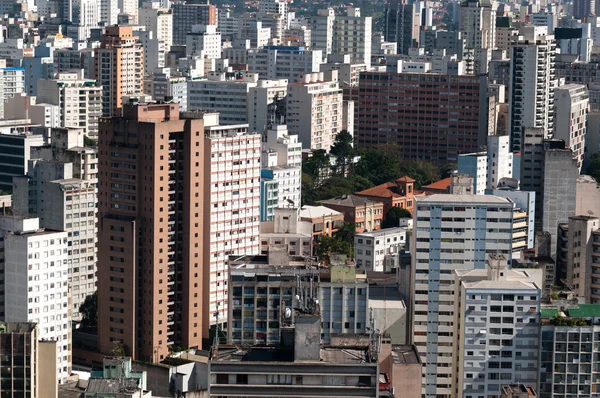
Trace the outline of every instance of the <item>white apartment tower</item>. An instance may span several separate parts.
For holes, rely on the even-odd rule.
[[[351,63],[356,64],[365,64],[369,69],[371,64],[372,22],[372,17],[361,17],[359,8],[351,7],[347,7],[345,16],[335,16],[333,28],[332,47],[332,54],[341,55],[349,54],[351,57]]]
[[[7,322],[30,322],[38,324],[39,339],[56,340],[57,358],[56,378],[58,383],[64,383],[71,374],[72,355],[71,350],[71,321],[69,305],[68,268],[68,233],[46,230],[39,227],[39,219],[16,216],[0,216],[0,267],[0,281],[5,290],[1,297],[4,304],[0,309],[3,313],[0,319]]]
[[[277,182],[278,190],[278,202],[276,207],[281,208],[299,208],[301,203],[301,167],[302,145],[298,140],[298,136],[289,134],[285,125],[275,125],[268,129],[266,133],[266,141],[262,145],[262,157],[261,161],[262,165],[261,176]]]
[[[332,53],[333,45],[333,30],[335,19],[335,13],[333,9],[329,8],[329,9],[318,10],[317,16],[310,16],[308,19],[308,26],[311,31],[311,47],[315,50],[322,50],[324,57]]]
[[[520,383],[536,386],[538,379],[538,369],[541,285],[542,269],[510,270],[506,268],[506,259],[503,255],[489,254],[487,269],[455,270],[455,295],[458,309],[455,313],[454,349],[453,360],[455,397],[486,396],[499,396],[502,386],[508,384]]]
[[[511,48],[510,63],[509,92],[509,131],[511,135],[511,146],[512,152],[520,152],[522,148],[522,141],[523,129],[528,127],[543,128],[547,130],[547,137],[551,136],[554,129],[554,101],[557,82],[555,75],[555,63],[556,45],[554,35],[549,35],[546,27],[534,26],[525,26],[520,29],[518,42]]]
[[[512,178],[513,160],[513,154],[510,150],[510,135],[488,135],[487,140],[487,189],[496,189],[501,178]]]
[[[87,136],[98,136],[98,119],[102,113],[102,88],[98,85],[96,80],[88,79],[83,78],[84,70],[79,70],[75,72],[69,72],[59,73],[55,79],[38,79],[37,99],[38,103],[46,103],[58,106],[60,110],[61,122],[62,127],[82,128]]]
[[[337,71],[333,70],[326,72],[314,73],[305,75],[304,82],[290,84],[288,88],[288,95],[286,116],[289,132],[297,135],[304,148],[311,149],[323,149],[328,152],[333,144],[338,133],[343,130],[343,95],[338,83]]]
[[[247,118],[249,126],[249,130],[255,132],[264,132],[272,126],[285,123],[285,106],[279,102],[287,97],[288,79],[279,79],[277,80],[258,80],[256,86],[249,88],[247,100]]]
[[[252,73],[247,73],[237,78],[224,73],[210,72],[205,80],[188,80],[188,99],[187,110],[198,110],[208,112],[219,112],[220,123],[224,125],[233,125],[247,123],[247,113],[246,111],[249,89],[258,85],[258,74]]]
[[[217,59],[221,58],[221,33],[217,31],[217,25],[193,25],[191,32],[188,32],[186,36],[186,56],[200,56],[203,58],[210,58]]]
[[[486,49],[491,50],[496,48],[496,11],[493,7],[493,0],[467,0],[459,6],[459,31],[463,32],[465,41],[465,48],[470,49]]]
[[[259,3],[259,13],[279,14],[283,20],[287,20],[288,8],[288,0],[261,0]]]
[[[212,160],[210,174],[210,251],[210,314],[220,314],[211,318],[211,324],[227,322],[228,263],[229,255],[251,255],[260,253],[259,225],[260,221],[260,173],[261,135],[248,132],[248,125],[219,126],[217,114],[204,114],[205,135],[210,142]]]
[[[511,261],[514,202],[506,198],[484,195],[453,195],[437,194],[418,199],[414,216],[414,232],[411,245],[414,274],[413,296],[413,340],[420,354],[423,364],[422,395],[428,397],[451,396],[453,384],[452,379],[453,348],[455,328],[454,321],[456,302],[453,271],[460,270],[485,269],[488,254],[503,254],[507,262]]]
[[[104,23],[107,26],[115,25],[117,22],[118,12],[119,14],[118,0],[100,0],[99,5],[100,3],[100,21]]]
[[[173,41],[173,15],[171,9],[161,7],[159,2],[151,1],[153,2],[144,2],[138,12],[138,24],[146,27],[146,30],[153,32],[153,37],[158,40],[163,42],[165,47],[165,52],[169,52]]]
[[[587,116],[589,109],[589,97],[586,85],[578,84],[568,84],[556,88],[555,93],[555,115],[554,138],[565,140],[566,145],[573,151],[574,156],[577,160],[580,171],[584,158]]]

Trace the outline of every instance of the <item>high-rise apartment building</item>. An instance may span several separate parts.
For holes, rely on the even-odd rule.
[[[287,95],[288,83],[288,79],[280,79],[276,80],[258,80],[256,86],[249,88],[247,99],[247,118],[249,126],[249,130],[253,132],[265,132],[272,127],[275,128],[285,123],[285,107],[284,102]]]
[[[556,240],[558,224],[568,222],[568,218],[575,214],[576,205],[575,194],[579,169],[577,161],[573,156],[573,152],[567,147],[566,149],[564,140],[544,140],[545,130],[540,128],[536,129],[525,128],[524,133],[523,151],[521,155],[521,190],[535,192],[536,197],[535,222],[536,230],[549,232],[551,236],[551,254],[553,258],[556,251]]]
[[[333,45],[333,29],[335,18],[335,13],[333,9],[330,8],[318,10],[317,15],[310,16],[307,20],[307,25],[310,29],[311,33],[311,48],[318,50],[321,50],[324,58],[328,55],[332,53]]]
[[[549,34],[546,27],[534,26],[525,26],[520,29],[518,41],[511,47],[510,62],[510,75],[508,91],[509,115],[509,131],[511,135],[511,146],[513,153],[522,151],[524,128],[529,127],[542,128],[546,129],[547,138],[552,134],[554,127],[554,107],[555,89],[557,82],[555,75],[555,65],[556,43],[553,35]]]
[[[39,217],[40,227],[68,232],[68,256],[69,287],[71,294],[71,309],[72,319],[78,321],[82,319],[79,309],[87,297],[96,291],[97,221],[97,163],[96,150],[83,146],[83,131],[76,129],[52,129],[53,145],[49,155],[44,149],[34,152],[27,175],[13,179],[13,212],[18,215]]]
[[[188,100],[187,109],[191,111],[218,112],[220,123],[230,125],[242,124],[248,122],[246,109],[248,105],[248,97],[250,88],[258,86],[258,74],[254,73],[246,73],[241,76],[237,76],[226,73],[210,72],[206,79],[188,81]]]
[[[123,117],[101,119],[99,138],[99,165],[102,171],[99,177],[98,309],[99,351],[108,354],[112,352],[115,341],[120,341],[127,355],[149,361],[162,361],[168,354],[171,343],[187,347],[201,347],[202,338],[208,336],[208,314],[206,310],[208,298],[208,281],[204,265],[210,254],[205,237],[211,227],[202,202],[205,198],[205,187],[210,159],[205,153],[204,123],[202,119],[179,120],[179,110],[176,104],[125,105]]]
[[[226,321],[227,259],[232,254],[258,254],[259,248],[260,134],[248,134],[246,125],[219,126],[217,114],[205,114],[202,119],[180,119],[178,106],[174,104],[141,104],[125,106],[124,117],[105,120],[101,123],[99,149],[100,162],[106,171],[100,175],[99,204],[99,313],[99,343],[101,352],[111,352],[113,340],[122,340],[127,353],[135,357],[159,362],[168,355],[168,345],[175,344],[190,347],[201,347],[202,339],[208,337],[209,323]],[[138,178],[138,169],[149,173],[145,179]]]
[[[221,34],[217,30],[217,25],[193,25],[191,31],[186,34],[186,56],[190,57],[193,56],[200,56],[203,58],[210,58],[217,59],[221,58]]]
[[[138,95],[143,92],[144,65],[144,57],[142,45],[138,43],[131,26],[108,26],[102,38],[100,47],[96,49],[95,58],[95,78],[98,84],[102,86],[102,114],[106,116],[121,116],[122,98],[126,95]]]
[[[102,22],[107,26],[111,26],[117,24],[117,19],[119,11],[118,0],[99,0],[100,12],[100,21]]]
[[[422,198],[416,197],[416,205],[413,241],[411,247],[413,262],[413,291],[414,295],[413,308],[413,338],[423,362],[422,392],[425,397],[448,396],[452,395],[453,354],[456,302],[454,277],[452,273],[456,270],[484,269],[488,254],[503,254],[507,262],[511,262],[512,250],[513,216],[515,204],[507,198],[483,195],[451,195],[437,194]]]
[[[600,288],[596,287],[600,282],[598,275],[600,271],[600,239],[600,220],[596,217],[585,215],[569,217],[566,243],[563,239],[561,242],[565,247],[567,255],[566,274],[566,281],[573,291],[578,297],[584,298],[586,303],[600,303]]]
[[[217,7],[214,5],[192,1],[187,1],[186,3],[174,4],[172,8],[173,12],[172,35],[173,35],[172,42],[173,45],[182,45],[186,44],[186,34],[191,31],[193,25],[218,25],[217,11]]]
[[[465,41],[465,48],[470,49],[487,49],[491,50],[496,48],[496,11],[492,6],[492,0],[468,0],[461,4],[459,8],[459,23],[458,30],[463,33]]]
[[[55,79],[42,79],[38,80],[37,98],[38,103],[47,103],[59,106],[61,119],[61,127],[67,127],[83,128],[86,135],[94,137],[98,135],[98,120],[102,113],[102,88],[98,85],[96,80],[86,79],[82,76],[84,72],[82,68],[76,72],[59,73]]]
[[[510,150],[510,135],[489,135],[487,138],[487,189],[496,189],[499,183],[502,178],[512,178],[513,174],[513,165],[514,163],[513,154]]]
[[[40,364],[38,360],[38,327],[35,323],[11,322],[0,322],[0,355],[2,368],[4,371],[2,374],[2,383],[0,383],[0,394],[7,398],[25,397],[34,398],[39,398],[39,386],[38,381]],[[44,363],[40,368],[44,369]]]
[[[417,16],[415,4],[407,4],[401,0],[388,0],[386,4],[385,15],[384,37],[386,41],[397,43],[397,54],[408,54],[409,49],[417,46],[419,35],[419,22]]]
[[[44,145],[44,137],[40,134],[33,134],[25,128],[25,131],[21,131],[22,125],[22,121],[15,121],[15,126],[7,131],[0,132],[0,190],[11,192],[13,177],[18,177],[27,173],[31,156],[31,148]]]
[[[0,271],[0,285],[4,288],[0,300],[3,304],[0,308],[0,317],[7,322],[25,322],[38,323],[39,339],[56,341],[54,357],[56,361],[54,380],[63,384],[71,374],[71,321],[69,305],[68,266],[68,253],[67,232],[50,231],[39,227],[39,219],[7,215],[0,217]]]
[[[573,0],[573,17],[576,19],[581,19],[586,18],[595,14],[596,14],[596,0]]]
[[[458,309],[455,313],[453,367],[454,371],[453,382],[455,397],[464,397],[476,395],[497,396],[503,385],[521,382],[530,385],[537,385],[540,315],[540,307],[542,270],[517,270],[507,269],[506,257],[502,255],[489,254],[487,269],[455,270],[455,295]]]
[[[260,79],[286,79],[290,82],[297,82],[302,81],[305,74],[309,73],[318,72],[324,54],[322,50],[309,50],[302,46],[266,46],[260,49],[251,49],[247,50],[246,62],[250,72],[259,74]]]
[[[567,146],[572,150],[580,169],[584,159],[587,118],[589,107],[589,100],[588,91],[586,85],[578,84],[568,84],[556,88],[555,93],[555,115],[554,138],[564,140]]]
[[[370,69],[371,61],[371,50],[372,22],[371,17],[361,17],[360,9],[353,7],[346,7],[346,15],[341,15],[335,16],[332,34],[332,54],[342,56],[347,54],[350,55],[350,63],[366,64]]]
[[[554,304],[550,307],[542,308],[541,312],[542,316],[540,360],[540,397],[556,398],[571,397],[594,397],[600,389],[600,384],[597,379],[598,363],[597,359],[600,354],[600,326],[597,321],[600,316],[600,306],[596,304],[588,304],[570,305],[566,308],[559,304]]]
[[[487,97],[482,93],[480,77],[474,76],[454,76],[430,73],[361,72],[360,76],[358,114],[358,144],[365,147],[373,147],[394,145],[401,149],[404,157],[410,159],[422,159],[441,164],[457,162],[459,154],[477,152],[480,146],[486,144],[487,130],[487,112],[479,111],[486,108]]]
[[[344,129],[343,120],[343,93],[339,86],[337,71],[330,71],[323,73],[306,74],[303,82],[289,84],[286,114],[286,120],[290,134],[297,135],[304,148],[313,149],[323,149],[328,152],[333,144],[337,134]]]
[[[159,2],[152,1],[154,2],[144,2],[138,12],[138,21],[139,25],[145,26],[147,30],[153,32],[153,37],[159,41],[164,42],[165,52],[169,52],[173,41],[173,18],[172,9],[161,7]]]

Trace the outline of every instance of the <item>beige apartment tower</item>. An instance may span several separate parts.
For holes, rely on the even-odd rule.
[[[210,201],[209,191],[205,189],[206,170],[210,170],[211,157],[205,153],[204,119],[180,119],[178,104],[141,104],[123,106],[123,117],[101,119],[99,130],[99,242],[98,259],[99,351],[110,355],[117,341],[125,348],[125,354],[135,359],[158,362],[168,355],[169,347],[180,346],[189,348],[202,346],[202,339],[208,337],[209,323],[209,280],[208,269],[205,276],[203,264],[209,263],[210,248],[206,237],[210,233],[209,208],[203,204]],[[210,152],[210,143],[206,151]]]
[[[143,92],[144,64],[143,46],[137,41],[137,37],[133,36],[132,26],[108,26],[102,38],[100,47],[95,50],[95,78],[102,89],[102,115],[107,116],[121,116],[122,100],[123,95],[138,95]]]

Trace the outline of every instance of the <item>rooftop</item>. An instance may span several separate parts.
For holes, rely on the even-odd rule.
[[[447,190],[451,183],[451,178],[449,177],[435,182],[428,185],[422,186],[421,188],[426,191],[429,190]]]
[[[90,378],[88,384],[86,391],[86,393],[104,393],[135,392],[140,390],[139,386],[139,380],[136,378],[126,378],[122,379],[114,378]]]
[[[388,182],[356,193],[356,195],[378,197],[388,198],[395,197],[405,197],[405,194],[401,190],[401,185],[415,182],[410,177],[404,176],[392,182]]]
[[[344,195],[331,199],[321,201],[321,203],[325,205],[330,204],[330,205],[347,206],[356,207],[360,206],[364,206],[368,204],[372,204],[379,203],[363,197],[355,195]]]
[[[414,346],[410,345],[400,345],[396,346],[393,346],[391,355],[394,364],[421,364],[419,356]]]
[[[270,347],[239,347],[231,345],[220,345],[216,354],[212,359],[213,362],[294,362],[294,354],[293,349]],[[340,347],[326,346],[320,349],[320,358],[317,362],[320,364],[363,364],[368,363],[366,348]],[[304,364],[308,362],[303,360],[300,363]]]
[[[435,194],[433,195],[416,198],[416,199],[419,204],[432,203],[445,203],[474,204],[482,203],[487,204],[512,204],[513,202],[507,198],[488,195],[468,195],[446,194]]]
[[[522,384],[515,384],[513,385],[508,385],[502,386],[503,392],[508,393],[508,392],[517,393],[528,393],[526,394],[533,397],[537,396],[535,390],[531,387],[526,386]]]
[[[307,206],[302,207],[299,212],[300,218],[311,218],[309,219],[321,218],[325,216],[335,216],[339,215],[343,216],[342,213],[324,206]]]
[[[372,238],[383,237],[389,235],[393,235],[401,233],[406,233],[409,229],[405,227],[396,227],[394,228],[387,228],[379,230],[367,232],[359,233],[355,234],[356,237],[374,237]]]

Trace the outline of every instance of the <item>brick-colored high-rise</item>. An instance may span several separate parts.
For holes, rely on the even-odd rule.
[[[486,105],[487,97],[482,89],[484,82],[479,76],[457,75],[447,75],[428,73],[361,72],[359,87],[360,95],[357,142],[362,147],[374,147],[397,146],[405,159],[421,159],[440,165],[457,162],[459,154],[475,152],[486,143],[488,114]]]
[[[181,120],[177,104],[124,105],[123,116],[102,119],[99,130],[99,241],[98,256],[99,348],[102,353],[111,354],[116,340],[122,342],[126,354],[141,360],[159,362],[168,354],[168,347],[202,347],[203,338],[208,338],[210,324],[227,322],[227,305],[228,257],[237,254],[259,254],[260,178],[261,134],[249,133],[247,124],[219,126],[218,114],[189,113]]]
[[[141,104],[123,106],[123,117],[101,119],[99,131],[99,222],[98,275],[99,349],[102,353],[111,354],[116,341],[122,342],[126,354],[138,359],[157,362],[168,356],[168,346],[201,347],[203,337],[208,337],[209,274],[202,269],[210,253],[209,235],[210,231],[209,208],[204,205],[210,197],[210,190],[206,190],[205,179],[210,178],[211,156],[205,153],[205,141],[210,154],[210,141],[205,140],[203,119],[180,119],[178,104]]]
[[[102,87],[102,110],[104,116],[121,116],[122,102],[123,95],[136,95],[143,92],[144,67],[144,55],[142,46],[133,35],[132,26],[108,26],[101,38],[101,46],[95,50],[95,78]]]

